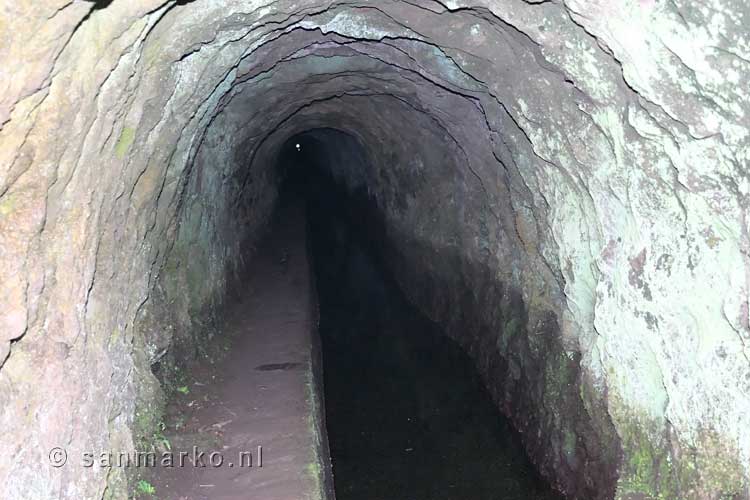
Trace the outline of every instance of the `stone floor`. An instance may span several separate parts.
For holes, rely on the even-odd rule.
[[[242,298],[228,313],[225,334],[231,338],[231,349],[219,365],[197,370],[196,378],[208,378],[205,382],[192,383],[178,398],[170,412],[172,424],[178,421],[179,431],[168,436],[176,456],[182,451],[188,454],[184,467],[157,468],[151,480],[159,499],[197,500],[243,499],[288,500],[316,499],[320,497],[322,480],[318,454],[319,428],[316,408],[322,407],[312,389],[315,324],[316,303],[311,290],[311,278],[305,243],[304,210],[299,206],[282,206],[273,227],[252,262],[246,289]],[[192,451],[194,446],[205,453],[202,460]],[[217,467],[220,455],[210,456],[213,451],[221,453],[223,464]]]

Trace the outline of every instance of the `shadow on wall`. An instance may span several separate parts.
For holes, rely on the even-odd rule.
[[[388,207],[366,188],[370,157],[354,136],[334,129],[316,129],[294,136],[286,142],[279,157],[280,165],[298,194],[308,191],[327,194],[332,188],[323,181],[327,176],[334,178],[347,194],[347,212],[356,213],[367,246],[381,256],[383,265],[411,302],[461,346],[473,360],[496,405],[523,435],[526,450],[543,475],[559,489],[577,498],[614,498],[621,457],[619,440],[606,412],[580,368],[580,354],[568,355],[561,342],[557,315],[551,311],[539,316],[529,325],[528,307],[520,291],[501,281],[492,266],[455,246],[436,247],[430,239],[399,230]],[[343,254],[334,257],[353,266],[351,272],[367,277],[367,267]],[[344,229],[325,219],[334,238],[342,249],[346,238]],[[316,204],[327,204],[328,194],[319,196]],[[439,210],[448,211],[452,208],[445,204]],[[582,477],[586,477],[586,483],[575,482]]]
[[[350,194],[328,176],[314,167],[295,170],[314,182],[296,182],[307,196],[310,244],[313,251],[321,309],[320,331],[324,346],[326,413],[335,472],[336,494],[338,499],[427,498],[435,500],[461,498],[490,499],[502,490],[504,499],[543,500],[560,499],[533,469],[518,437],[486,392],[470,359],[460,347],[407,302],[387,270],[386,262],[377,252],[386,230],[362,189]],[[296,143],[291,146],[301,154]]]

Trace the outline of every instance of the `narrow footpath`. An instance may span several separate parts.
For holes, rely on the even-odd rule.
[[[321,416],[322,405],[314,374],[318,353],[314,346],[317,311],[306,250],[305,217],[302,204],[281,206],[277,212],[270,231],[251,262],[244,294],[240,301],[228,311],[224,335],[231,339],[229,351],[217,367],[203,371],[199,369],[191,374],[198,380],[184,389],[173,406],[165,434],[174,455],[187,452],[184,467],[158,467],[151,478],[155,498],[166,500],[240,499],[275,500],[316,500],[324,497],[326,464],[327,448]],[[194,457],[194,447],[206,454]]]

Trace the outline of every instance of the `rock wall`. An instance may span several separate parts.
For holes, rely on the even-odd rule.
[[[303,132],[326,146],[335,172],[351,186],[368,189],[387,223],[389,254],[405,291],[470,350],[502,409],[513,417],[541,471],[572,498],[750,498],[750,369],[748,197],[748,92],[744,84],[750,74],[749,6],[741,0],[668,1],[316,1],[131,0],[0,2],[0,62],[0,112],[0,426],[0,490],[3,498],[124,498],[127,478],[121,469],[78,466],[82,451],[131,450],[158,418],[159,385],[152,373],[166,359],[178,361],[212,336],[212,319],[273,206],[278,180],[275,161],[290,136]],[[48,451],[55,446],[66,447],[72,463],[56,470],[48,465]]]

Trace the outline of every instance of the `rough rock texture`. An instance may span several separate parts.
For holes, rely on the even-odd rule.
[[[153,424],[160,388],[152,372],[167,358],[178,359],[211,337],[211,318],[274,204],[278,179],[275,159],[290,137],[302,132],[330,155],[332,167],[350,186],[367,188],[389,228],[387,246],[402,285],[413,300],[469,349],[501,406],[524,433],[528,449],[544,474],[572,498],[747,498],[750,463],[750,248],[748,214],[750,7],[744,0],[670,1],[637,0],[319,1],[144,0],[4,2],[0,3],[0,307],[0,496],[7,498],[124,498],[127,488],[124,470],[78,466],[82,451],[130,450]],[[67,447],[70,465],[51,469],[46,454],[54,446]]]

